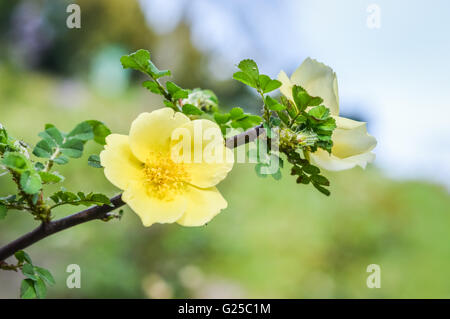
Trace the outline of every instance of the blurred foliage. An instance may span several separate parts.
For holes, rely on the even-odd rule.
[[[289,179],[260,179],[255,175],[253,165],[237,165],[229,177],[219,187],[230,206],[204,228],[186,228],[176,225],[156,225],[146,229],[134,213],[126,209],[122,220],[105,223],[97,221],[81,225],[42,241],[26,250],[37,264],[52,270],[57,284],[49,290],[49,298],[218,297],[339,298],[401,298],[412,297],[433,298],[450,297],[450,252],[449,213],[450,199],[447,189],[421,181],[393,181],[371,166],[366,172],[358,169],[331,175],[333,197],[326,198],[312,189],[300,188]],[[88,83],[87,78],[93,58],[106,46],[115,45],[129,52],[142,48],[150,49],[158,66],[171,69],[176,76],[173,80],[186,88],[204,87],[214,89],[221,101],[230,106],[249,106],[254,113],[261,106],[248,104],[249,94],[243,85],[230,82],[217,82],[205,75],[205,59],[190,42],[188,26],[182,25],[163,38],[149,30],[136,1],[77,1],[82,6],[82,30],[68,30],[65,26],[65,1],[21,1],[8,0],[0,2],[0,39],[2,48],[0,56],[0,121],[13,136],[22,138],[27,142],[36,143],[46,123],[55,123],[63,130],[69,130],[82,120],[101,119],[116,133],[127,134],[131,122],[139,113],[162,107],[161,100],[135,84],[118,96],[102,95]],[[61,167],[65,187],[115,195],[118,191],[104,178],[103,171],[87,166],[87,156],[101,150],[99,145],[88,145],[85,156],[69,167]],[[0,222],[0,243],[6,243],[37,226],[36,221],[22,214],[10,212],[7,218]],[[23,43],[27,38],[20,30],[17,20],[23,6],[32,6],[33,18],[45,18],[28,36],[35,40],[52,34],[50,41],[41,41],[42,46],[34,51]],[[0,298],[16,298],[22,276],[0,271]],[[373,263],[381,265],[381,289],[368,289],[366,285],[366,266]],[[66,267],[71,264],[81,265],[81,289],[67,289],[66,284]],[[6,177],[0,177],[1,196],[14,190],[14,185]],[[64,207],[55,212],[58,218],[77,211],[77,207]],[[33,54],[40,59],[27,61],[28,54]]]

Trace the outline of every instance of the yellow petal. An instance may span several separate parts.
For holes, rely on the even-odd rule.
[[[171,158],[176,162],[181,162],[173,157],[180,157],[188,177],[186,182],[202,188],[206,188],[214,186],[224,179],[233,166],[234,160],[233,152],[224,145],[223,137],[219,127],[216,123],[208,120],[194,120],[176,129],[172,138],[171,146],[175,153]]]
[[[291,81],[287,75],[284,71],[280,71],[277,78],[282,84],[280,88],[280,92],[289,99],[292,100],[293,100],[292,93],[292,89],[293,85],[291,82]]]
[[[356,166],[361,166],[359,167],[365,168],[367,164],[373,162],[375,158],[375,154],[371,152],[368,152],[344,158],[339,158],[332,154],[331,155],[327,152],[321,149],[319,149],[310,155],[311,163],[317,166],[326,170],[333,171],[338,171],[350,169]]]
[[[132,153],[129,144],[129,137],[125,135],[111,134],[106,139],[105,149],[100,154],[100,158],[101,164],[104,168],[104,172],[107,179],[116,186],[121,189],[126,189],[130,181],[137,180],[142,177],[142,163],[138,160],[135,157]]]
[[[366,122],[361,122],[341,117],[335,117],[337,127],[333,132],[332,141],[333,139],[333,145],[332,154],[339,158],[345,158],[365,153],[371,150],[376,146],[377,142],[375,138],[367,133]]]
[[[122,195],[122,199],[141,219],[144,226],[150,226],[155,223],[172,223],[178,220],[186,210],[187,204],[186,198],[184,196],[180,195],[173,197],[173,200],[160,199],[157,197],[149,195],[143,183],[135,182],[129,184],[129,185]]]
[[[152,152],[159,153],[168,154],[170,145],[170,140],[172,132],[174,129],[190,121],[188,117],[179,112],[175,112],[170,108],[166,107],[161,109],[156,110],[150,113],[142,113],[132,122],[130,130],[130,146],[133,153],[140,161],[145,162],[150,157]]]
[[[335,115],[339,115],[339,104],[337,78],[335,72],[329,67],[324,64],[310,58],[307,58],[301,65],[292,75],[290,81],[294,84],[302,86],[311,96],[318,96],[324,99],[324,105],[330,109],[331,114]]]
[[[185,195],[187,200],[187,208],[185,214],[176,222],[184,226],[201,226],[207,223],[223,209],[227,208],[227,203],[219,191],[215,187],[204,189],[200,189],[193,187],[189,187]]]

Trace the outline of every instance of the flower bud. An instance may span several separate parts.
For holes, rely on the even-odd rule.
[[[218,110],[218,100],[215,94],[209,90],[195,89],[189,93],[188,98],[182,100],[182,104],[191,104],[195,106],[203,111],[207,113],[212,113]]]

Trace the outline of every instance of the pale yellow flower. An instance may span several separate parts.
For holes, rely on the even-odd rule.
[[[375,154],[370,151],[376,146],[377,142],[375,138],[367,133],[366,122],[360,122],[339,116],[339,105],[338,88],[336,75],[331,68],[308,57],[295,72],[294,72],[290,79],[283,70],[278,74],[278,80],[282,82],[280,90],[285,96],[292,100],[292,89],[293,85],[297,85],[301,86],[312,96],[318,96],[324,99],[323,104],[330,109],[330,112],[336,121],[337,127],[333,132],[332,138],[333,142],[333,146],[331,154],[319,148],[316,152],[309,154],[312,163],[327,170],[336,171],[348,169],[358,166],[365,168],[367,164],[371,162],[375,159]]]
[[[233,166],[233,157],[231,151],[225,147],[221,133],[219,140],[211,141],[209,137],[202,134],[209,128],[220,130],[215,123],[205,120],[198,120],[192,121],[186,116],[169,108],[163,108],[149,113],[142,113],[132,122],[129,135],[110,134],[106,139],[106,145],[100,156],[105,175],[109,181],[119,188],[123,190],[122,198],[140,217],[145,226],[149,226],[155,223],[171,223],[176,222],[184,226],[200,226],[208,222],[223,209],[227,207],[227,203],[215,186],[224,179]],[[175,133],[177,129],[182,132],[193,133],[187,141],[192,150],[192,154],[201,153],[208,147],[214,146],[225,154],[220,161],[213,162],[203,159],[191,161],[182,161],[174,160],[171,151],[178,140]]]

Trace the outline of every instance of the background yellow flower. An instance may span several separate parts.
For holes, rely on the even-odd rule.
[[[200,162],[178,162],[172,160],[171,155],[172,134],[175,129],[182,128],[192,132],[196,126],[201,128],[201,143],[191,135],[190,145],[201,151],[208,145],[203,137],[203,131],[216,127],[220,131],[216,124],[207,120],[198,120],[192,121],[186,116],[169,108],[163,108],[149,113],[142,113],[132,123],[129,135],[112,134],[107,137],[105,149],[100,155],[101,163],[104,168],[104,172],[109,181],[124,191],[122,198],[140,217],[145,226],[149,226],[155,223],[171,223],[176,222],[184,226],[201,226],[208,222],[223,209],[227,207],[227,203],[215,186],[224,179],[233,166],[233,157],[229,155],[231,151],[223,145],[223,137],[215,147],[222,147],[224,156],[223,160],[208,164],[203,158]],[[209,143],[218,143],[214,141]]]
[[[311,162],[316,165],[327,170],[338,171],[352,168],[358,165],[363,168],[375,159],[375,155],[371,150],[376,146],[377,142],[375,138],[367,133],[366,123],[353,120],[339,116],[339,101],[337,80],[335,72],[329,67],[324,64],[310,58],[307,58],[295,72],[294,71],[290,79],[283,70],[278,74],[278,80],[282,82],[280,90],[285,96],[292,100],[292,86],[297,85],[302,86],[307,92],[313,96],[320,96],[324,101],[324,105],[329,108],[332,115],[336,122],[337,127],[333,132],[332,138],[333,142],[333,147],[330,155],[325,150],[319,149],[310,155]]]

